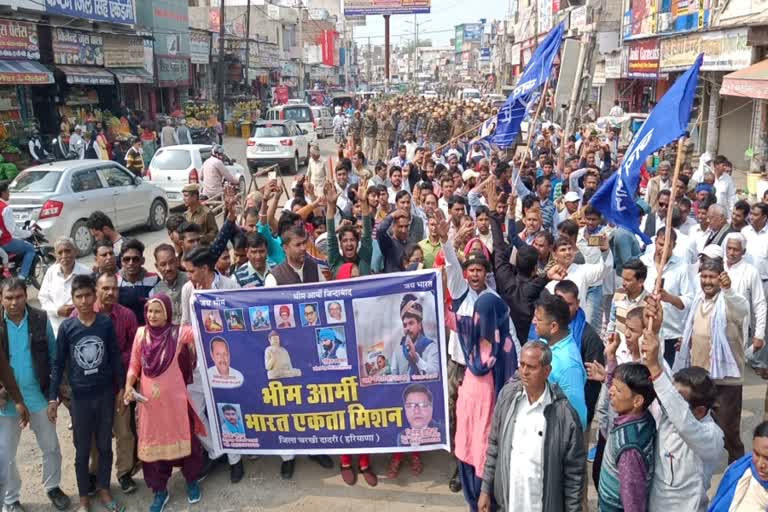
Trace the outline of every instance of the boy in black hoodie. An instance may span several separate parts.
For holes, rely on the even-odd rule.
[[[107,510],[122,512],[124,507],[115,503],[109,491],[113,456],[111,443],[113,422],[113,415],[104,413],[115,409],[115,397],[123,394],[124,381],[121,358],[110,316],[95,312],[95,282],[91,276],[79,275],[73,278],[71,291],[73,302],[78,312],[78,318],[68,318],[60,325],[56,345],[56,357],[52,367],[51,383],[48,394],[49,401],[48,414],[50,420],[55,423],[58,406],[58,389],[63,377],[64,369],[68,368],[68,377],[72,392],[71,409],[74,445],[76,450],[75,465],[81,508],[89,509],[89,473],[88,469],[90,449],[94,436],[99,456],[99,465],[97,475],[97,487],[100,501]]]

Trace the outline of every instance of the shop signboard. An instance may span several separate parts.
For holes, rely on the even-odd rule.
[[[105,35],[103,41],[104,65],[111,68],[143,67],[144,63],[144,46],[143,39],[138,37],[126,37],[110,35]]]
[[[190,59],[192,64],[209,64],[211,44],[211,38],[210,33],[198,31],[190,31]]]
[[[58,15],[63,15],[88,20],[133,25],[136,23],[136,19],[133,0],[45,0],[45,6],[47,14]]]
[[[630,0],[630,8],[624,16],[625,30],[625,39],[633,39],[651,36],[656,34],[657,30],[657,0]]]
[[[592,86],[596,87],[600,86],[604,86],[606,84],[605,63],[603,62],[597,62],[595,65],[595,69],[593,78],[592,82]]]
[[[151,21],[153,30],[156,35],[155,40],[155,53],[159,55],[185,57],[189,57],[189,21],[187,0],[152,0],[152,17]]]
[[[455,53],[460,53],[463,51],[464,33],[464,29],[463,25],[456,26],[455,35],[455,40],[454,38],[455,46]]]
[[[464,42],[480,42],[483,30],[483,25],[478,23],[472,24],[463,24],[464,30],[463,38]]]
[[[606,55],[605,60],[605,79],[621,79],[621,74],[622,56],[621,52],[617,52],[613,54]]]
[[[705,53],[701,69],[705,71],[731,71],[741,69],[750,65],[752,61],[752,50],[747,41],[748,28],[740,28],[731,30],[701,34],[690,34],[680,37],[661,40],[661,53],[660,68],[661,72],[680,71],[686,69],[691,66],[700,53]]]
[[[537,0],[537,10],[538,32],[541,33],[548,32],[553,27],[553,10],[552,0]]]
[[[20,21],[0,19],[0,58],[39,60],[40,58],[37,30],[35,24]]]
[[[258,47],[259,55],[263,68],[279,68],[280,52],[278,45],[273,43],[259,42]]]
[[[431,0],[344,0],[343,15],[348,16],[379,15],[406,14],[421,14],[430,12]]]
[[[627,63],[627,76],[630,78],[657,78],[659,70],[659,43],[657,39],[649,39],[647,40],[635,41],[625,46],[628,50]]]
[[[103,43],[102,36],[94,33],[77,31],[60,28],[56,28],[52,30],[52,44],[54,56],[54,63],[61,65],[87,65],[104,66]]]
[[[710,0],[671,0],[670,4],[672,21],[671,31],[676,32],[685,32],[699,30],[709,25],[710,7]]]
[[[157,56],[157,79],[159,87],[172,87],[185,86],[189,84],[189,59],[182,57]]]

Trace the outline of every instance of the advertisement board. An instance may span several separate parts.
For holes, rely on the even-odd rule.
[[[431,0],[344,0],[344,16],[378,15],[409,14],[414,14],[429,13],[431,6]]]
[[[136,19],[133,0],[45,0],[45,6],[47,14],[70,16],[76,18],[120,24],[127,24],[132,25],[136,23]]]
[[[733,71],[749,66],[752,62],[752,49],[748,44],[748,28],[739,28],[737,29],[701,34],[691,34],[680,37],[665,39],[661,40],[661,52],[660,67],[661,71],[680,71],[689,68],[700,53],[705,53],[701,69],[705,71]]]
[[[210,33],[199,31],[190,31],[190,58],[192,64],[209,64],[210,57],[211,41]]]
[[[103,39],[101,35],[93,33],[77,31],[60,28],[56,28],[51,30],[52,36],[52,45],[54,56],[54,63],[62,65],[87,65],[104,66],[103,43]]]
[[[31,23],[20,21],[0,19],[0,58],[6,58],[17,59],[38,60],[40,57],[37,29],[35,25]]]
[[[143,67],[144,61],[144,46],[143,39],[139,37],[126,37],[110,35],[104,35],[103,42],[104,64],[107,67],[119,68],[130,67]]]
[[[624,47],[628,51],[627,60],[627,77],[632,78],[657,78],[659,70],[659,43],[657,39],[635,41]]]
[[[624,31],[625,39],[630,39],[642,37],[647,37],[656,34],[657,30],[657,0],[630,0],[631,8],[625,13],[624,20]]]

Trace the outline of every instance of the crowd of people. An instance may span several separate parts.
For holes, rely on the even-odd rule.
[[[765,510],[768,503],[768,422],[758,425],[749,451],[741,441],[742,386],[749,368],[768,378],[768,351],[765,347],[768,280],[768,196],[748,203],[735,188],[728,159],[703,155],[695,168],[687,151],[678,163],[674,146],[659,150],[660,163],[645,162],[637,198],[643,217],[636,220],[652,241],[648,245],[627,229],[609,224],[588,200],[622,162],[625,154],[614,131],[600,136],[589,128],[567,137],[556,127],[542,126],[527,157],[488,150],[459,136],[489,111],[456,112],[450,101],[426,100],[417,106],[395,98],[367,108],[332,168],[314,147],[306,174],[288,185],[275,178],[249,196],[243,212],[233,191],[224,185],[225,215],[222,224],[207,210],[195,184],[184,189],[185,212],[167,218],[168,241],[147,254],[141,241],[121,237],[105,214],[95,211],[87,221],[95,243],[93,269],[76,263],[74,242],[66,238],[55,241],[56,264],[48,270],[39,295],[41,310],[28,304],[25,281],[8,278],[0,287],[3,315],[0,325],[0,376],[5,404],[0,411],[0,487],[7,512],[22,512],[16,454],[22,427],[30,423],[43,457],[43,486],[56,509],[65,510],[71,502],[60,488],[62,458],[55,425],[60,404],[70,409],[80,511],[86,511],[93,496],[108,510],[125,510],[109,491],[113,461],[120,490],[128,495],[138,487],[132,476],[140,469],[154,497],[150,512],[161,512],[169,501],[167,483],[174,467],[181,467],[190,504],[202,499],[200,481],[219,464],[229,465],[231,483],[242,481],[245,470],[240,455],[219,452],[211,440],[190,325],[192,290],[278,286],[432,268],[441,269],[445,291],[447,383],[453,469],[448,487],[464,494],[469,510],[586,511],[590,468],[601,511],[690,510],[734,511]],[[370,487],[379,483],[369,456],[341,456],[340,477],[351,486],[360,474]],[[398,477],[406,458],[413,476],[424,471],[420,453],[393,453],[383,471],[390,480]],[[404,369],[439,364],[437,356],[418,351],[412,343],[398,352]],[[711,480],[726,455],[730,466],[711,503]],[[279,474],[292,479],[297,460],[285,453]],[[335,462],[321,452],[308,458],[330,471]],[[291,371],[276,357],[269,371]],[[146,258],[153,258],[157,274],[145,269]],[[682,169],[674,184],[675,165]]]

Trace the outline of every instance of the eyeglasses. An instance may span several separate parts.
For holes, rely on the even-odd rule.
[[[432,403],[428,402],[412,402],[410,403],[405,403],[404,405],[406,409],[411,410],[419,409],[422,410],[430,408],[432,408]]]
[[[141,261],[141,257],[139,256],[123,256],[122,259],[122,261],[127,262],[139,262]]]

